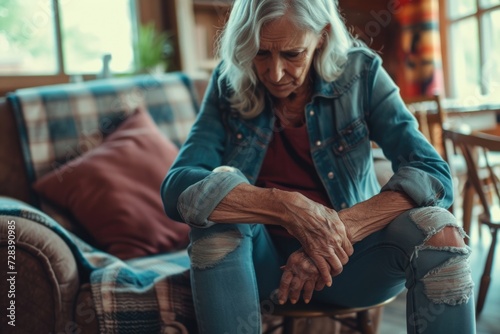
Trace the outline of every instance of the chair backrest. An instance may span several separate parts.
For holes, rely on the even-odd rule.
[[[442,108],[439,95],[432,96],[425,96],[406,99],[404,101],[408,109],[414,114],[418,121],[419,125],[419,129],[445,160],[448,161],[447,147],[446,146],[443,137],[443,126],[446,116]]]
[[[468,182],[471,182],[472,186],[479,197],[480,201],[485,213],[491,216],[491,208],[485,192],[484,183],[486,179],[493,188],[494,194],[500,201],[499,180],[488,160],[488,152],[500,152],[500,136],[477,132],[472,132],[466,128],[461,129],[443,129],[443,135],[445,139],[449,139],[453,142],[454,146],[460,148],[465,159],[467,167]],[[486,168],[479,166],[478,162],[480,154],[484,156],[484,160]],[[487,176],[482,175],[486,172]],[[481,177],[479,172],[481,170]]]

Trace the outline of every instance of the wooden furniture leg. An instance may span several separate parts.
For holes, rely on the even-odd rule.
[[[370,310],[366,310],[357,313],[357,317],[358,327],[361,333],[366,334],[375,334],[375,331],[373,326],[373,322],[370,316],[369,311]]]
[[[283,334],[294,334],[294,320],[296,320],[292,317],[284,317],[283,330]]]
[[[470,236],[471,224],[471,219],[473,207],[474,199],[475,192],[473,186],[469,180],[467,180],[464,186],[463,205],[463,228],[466,234]],[[469,240],[467,237],[464,242],[468,245],[469,244]]]
[[[497,233],[498,229],[490,226],[490,230],[492,234],[492,239],[486,263],[483,274],[481,278],[480,286],[478,296],[478,300],[476,308],[476,318],[479,316],[484,306],[485,301],[488,289],[490,284],[491,278],[491,273],[492,267],[497,238]]]

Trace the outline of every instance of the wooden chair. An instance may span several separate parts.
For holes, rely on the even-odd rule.
[[[500,152],[500,137],[492,135],[477,132],[472,134],[470,131],[460,129],[450,130],[444,129],[444,136],[452,140],[455,145],[461,149],[467,164],[467,181],[478,195],[484,212],[478,216],[479,224],[488,226],[492,236],[492,239],[480,284],[476,309],[476,317],[478,317],[483,309],[491,278],[491,273],[494,255],[497,239],[497,233],[500,226],[500,202],[499,179],[489,161],[488,152]],[[485,189],[488,186],[493,187],[493,198],[489,201]],[[482,154],[486,169],[478,165],[478,160],[479,154]],[[487,177],[479,176],[482,171],[487,171]],[[485,180],[490,181],[485,185]]]
[[[430,97],[428,96],[417,97],[406,99],[404,101],[408,109],[414,114],[418,121],[419,125],[419,129],[445,160],[449,159],[448,151],[443,138],[443,125],[446,119],[446,116],[442,108],[439,95],[435,95]]]
[[[328,317],[339,322],[343,325],[353,330],[363,334],[375,334],[377,330],[376,326],[378,322],[370,316],[370,310],[383,307],[393,301],[397,297],[393,297],[378,304],[365,307],[349,308],[314,302],[307,304],[300,302],[294,305],[290,303],[282,305],[276,305],[272,314],[285,317],[283,323],[275,327],[268,329],[266,333],[273,333],[278,327],[283,327],[282,334],[294,334],[295,322],[298,318],[323,317]],[[352,314],[355,316],[347,316]]]

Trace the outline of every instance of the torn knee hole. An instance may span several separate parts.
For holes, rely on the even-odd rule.
[[[468,301],[472,294],[474,284],[471,277],[471,272],[467,255],[460,255],[452,258],[440,266],[432,270],[421,279],[424,284],[424,289],[427,296],[433,303],[442,304],[457,305]]]
[[[427,296],[433,303],[440,304],[445,303],[451,305],[455,305],[467,302],[472,294],[474,284],[471,277],[471,273],[469,263],[470,248],[466,246],[463,240],[465,234],[462,228],[457,225],[456,218],[448,211],[442,208],[434,207],[427,207],[415,209],[410,212],[410,217],[419,229],[423,232],[426,237],[422,245],[416,247],[415,257],[418,257],[419,251],[428,250],[435,250],[448,252],[452,255],[447,261],[435,268],[429,271],[421,280],[424,284],[424,289]]]
[[[191,249],[191,264],[193,268],[202,269],[213,267],[239,246],[241,242],[242,236],[240,232],[235,230],[228,231],[208,236],[193,242]]]
[[[434,235],[428,240],[425,243],[426,245],[438,247],[444,247],[448,246],[451,247],[465,247],[465,243],[458,227],[452,226],[447,226],[440,231]]]
[[[464,247],[466,246],[463,239],[466,235],[462,228],[457,225],[456,219],[448,210],[437,207],[424,207],[412,210],[410,217],[421,231],[427,236],[424,245],[430,247]]]

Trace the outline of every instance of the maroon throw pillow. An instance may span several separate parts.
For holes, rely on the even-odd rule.
[[[42,177],[34,185],[34,189],[49,200],[62,207],[68,209],[96,241],[101,249],[122,259],[126,259],[171,251],[187,247],[189,226],[173,221],[165,215],[160,195],[160,185],[178,153],[177,147],[162,135],[147,112],[139,109],[129,117],[99,146]]]

